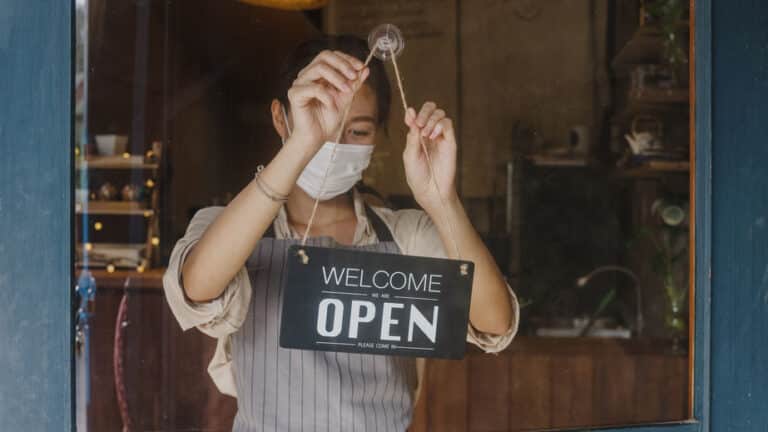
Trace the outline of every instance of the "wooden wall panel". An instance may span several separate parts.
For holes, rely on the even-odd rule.
[[[467,386],[468,372],[468,365],[467,361],[443,360],[432,360],[427,363],[428,391],[427,395],[428,411],[428,431],[460,432],[468,430],[467,403],[468,390]]]
[[[646,390],[645,394],[636,394],[634,403],[637,408],[634,420],[637,422],[646,422],[665,418],[664,414],[665,404],[669,402],[661,393],[664,390],[667,377],[664,368],[670,366],[669,362],[664,358],[651,356],[642,356],[637,359],[636,366],[636,381],[642,384]]]
[[[635,359],[631,357],[622,358],[619,362],[618,358],[601,357],[595,360],[594,375],[593,399],[599,403],[599,408],[594,413],[593,424],[611,425],[632,422],[635,410],[634,402],[635,390]]]
[[[666,362],[662,369],[664,377],[662,381],[662,387],[658,394],[662,400],[660,418],[671,420],[678,419],[682,417],[689,417],[689,402],[687,397],[679,397],[680,388],[690,389],[689,380],[689,362],[687,357],[674,356],[665,358]]]
[[[552,392],[551,427],[570,427],[588,425],[594,420],[593,403],[593,379],[594,363],[593,358],[587,355],[579,355],[559,358],[551,364],[551,380]]]
[[[472,356],[466,361],[469,368],[468,393],[471,397],[467,402],[469,407],[468,414],[468,424],[469,430],[478,431],[491,431],[508,430],[510,426],[506,413],[510,403],[510,371],[509,364],[510,358],[506,356],[486,355],[488,356]]]
[[[543,354],[511,356],[509,364],[510,372],[510,404],[508,414],[509,418],[510,430],[522,430],[536,428],[547,428],[551,426],[552,396],[551,374],[552,366],[552,356]],[[503,415],[506,413],[499,413],[496,415]]]

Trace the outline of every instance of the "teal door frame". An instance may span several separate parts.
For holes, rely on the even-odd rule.
[[[73,5],[63,0],[0,0],[0,431],[73,431],[73,400],[72,300],[70,279],[72,268],[72,128],[73,47],[72,42]]]
[[[694,378],[693,420],[688,422],[605,429],[616,431],[660,432],[768,431],[768,371],[768,259],[768,57],[768,3],[756,0],[696,0],[695,15],[696,134],[695,219],[696,255]],[[0,0],[0,173],[0,430],[74,432],[72,241],[73,45],[74,6],[69,2],[57,0]]]

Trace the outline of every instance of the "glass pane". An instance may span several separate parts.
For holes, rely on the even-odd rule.
[[[689,2],[680,0],[525,0],[474,2],[419,0],[248,0],[217,2],[201,0],[77,0],[75,229],[79,302],[76,348],[78,430],[312,430],[519,431],[676,421],[690,417],[690,223],[690,41]],[[421,112],[418,120],[404,114],[404,104]],[[369,45],[382,51],[370,58]]]

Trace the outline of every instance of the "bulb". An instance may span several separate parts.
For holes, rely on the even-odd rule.
[[[97,231],[101,231],[103,227],[103,224],[100,222],[98,221],[94,223],[94,229]]]

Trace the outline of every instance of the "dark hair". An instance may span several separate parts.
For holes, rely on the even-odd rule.
[[[276,98],[288,108],[289,104],[286,94],[300,71],[305,67],[321,52],[325,50],[338,50],[355,57],[364,62],[369,54],[368,44],[362,39],[352,35],[325,35],[302,43],[286,58],[280,72]],[[365,83],[372,88],[376,96],[378,116],[378,126],[385,125],[388,119],[391,101],[391,92],[385,69],[382,61],[374,57],[369,64],[370,74]]]

